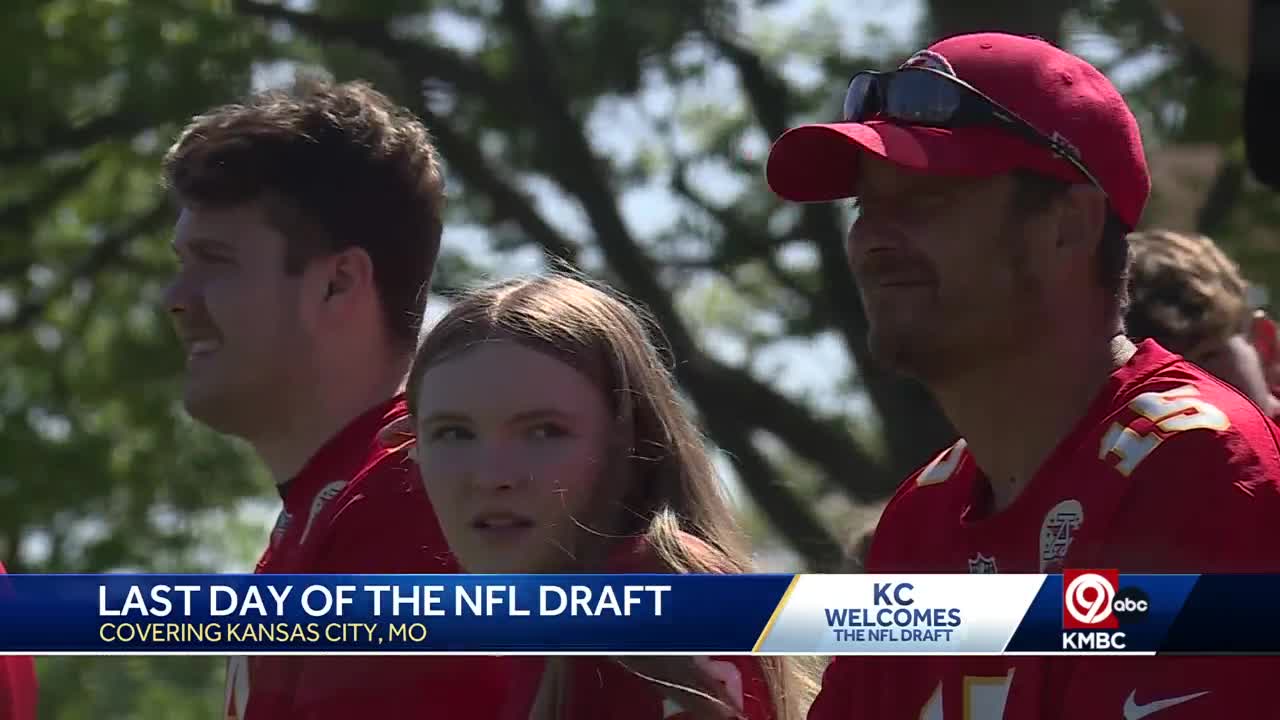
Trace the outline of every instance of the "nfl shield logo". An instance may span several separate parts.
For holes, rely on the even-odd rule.
[[[279,542],[290,526],[292,522],[292,516],[282,508],[270,535],[270,544],[273,548]]]
[[[1055,505],[1046,515],[1042,523],[1040,542],[1040,573],[1059,573],[1063,567],[1076,531],[1081,527],[1083,520],[1083,510],[1079,501],[1070,498]]]
[[[979,552],[972,558],[968,561],[969,571],[972,574],[997,574],[997,567],[995,557],[986,556]]]

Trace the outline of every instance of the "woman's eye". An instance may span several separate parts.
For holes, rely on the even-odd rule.
[[[562,437],[568,434],[568,430],[557,424],[548,422],[539,424],[530,429],[530,435],[535,439],[542,440]]]
[[[433,441],[457,441],[470,439],[474,436],[470,431],[463,427],[455,425],[437,427],[429,433],[429,439]]]

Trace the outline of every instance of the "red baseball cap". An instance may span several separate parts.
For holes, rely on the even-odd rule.
[[[1135,228],[1149,196],[1151,184],[1136,119],[1113,84],[1089,63],[1039,38],[996,33],[978,33],[946,38],[915,54],[901,67],[920,66],[947,73],[967,82],[1047,135],[1076,148],[1080,160],[1098,180],[1117,216]],[[965,127],[952,130],[873,120],[861,123],[810,124],[788,130],[772,145],[765,172],[771,189],[783,199],[798,202],[823,202],[857,195],[857,168],[860,152],[869,152],[904,167],[933,174],[980,177],[1024,169],[1071,182],[1088,181],[1076,167],[1050,150],[997,127]]]

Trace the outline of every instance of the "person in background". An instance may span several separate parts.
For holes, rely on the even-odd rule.
[[[1130,300],[1125,319],[1126,330],[1132,339],[1152,338],[1167,349],[1180,354],[1240,390],[1273,419],[1280,419],[1280,403],[1269,386],[1260,354],[1248,334],[1253,316],[1247,300],[1247,286],[1237,266],[1208,236],[1164,230],[1151,230],[1130,235],[1131,262],[1128,292]]]
[[[568,276],[552,276],[499,283],[464,295],[421,342],[411,371],[409,389],[422,479],[463,570],[479,573],[743,573],[752,570],[744,540],[701,436],[684,407],[652,337],[658,332],[639,310],[613,294]],[[686,720],[739,717],[755,720],[801,718],[808,683],[796,659],[776,657],[531,658],[521,674],[510,719]]]
[[[1263,367],[1265,380],[1272,394],[1280,397],[1280,331],[1266,307],[1258,307],[1253,311],[1249,320],[1248,338],[1258,354]],[[1264,300],[1260,305],[1266,305]]]
[[[0,720],[36,720],[37,714],[38,686],[33,658],[26,656],[0,656]],[[0,577],[7,571],[0,563]]]
[[[934,394],[962,438],[906,480],[884,510],[867,554],[868,573],[1056,573],[1065,568],[1115,568],[1123,572],[1277,572],[1280,560],[1280,429],[1240,393],[1149,339],[1135,345],[1124,333],[1128,242],[1148,199],[1150,183],[1137,122],[1113,84],[1087,62],[1038,38],[981,32],[947,38],[913,55],[893,73],[858,72],[847,87],[841,122],[793,128],[776,141],[768,158],[767,181],[779,196],[798,203],[857,198],[857,216],[848,236],[848,255],[867,315],[869,348],[875,361],[921,380]],[[1276,658],[926,656],[887,658],[841,656],[828,666],[811,720],[1148,717],[1158,720],[1252,717],[1275,704],[1270,686],[1280,667]]]
[[[180,266],[164,298],[186,352],[185,407],[194,418],[253,447],[277,483],[283,507],[256,569],[258,573],[428,573],[456,569],[434,514],[404,447],[386,448],[378,442],[379,430],[408,414],[402,389],[416,343],[422,299],[437,257],[442,232],[443,180],[439,157],[423,124],[367,85],[303,81],[289,91],[270,91],[197,117],[185,128],[164,159],[164,176],[180,210],[173,243]],[[421,717],[494,716],[502,709],[484,705],[507,695],[500,663],[483,658],[338,657],[270,656],[229,661],[225,717],[246,720]]]

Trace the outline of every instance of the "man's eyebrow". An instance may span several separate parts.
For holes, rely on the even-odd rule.
[[[235,248],[231,243],[206,236],[197,236],[189,239],[184,243],[188,249],[200,251],[213,251],[218,253],[227,254],[234,253]],[[176,237],[171,240],[170,245],[175,253],[182,253]]]

